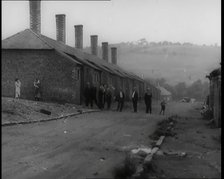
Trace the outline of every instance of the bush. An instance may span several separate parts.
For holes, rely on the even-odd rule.
[[[207,120],[211,120],[213,117],[213,113],[211,109],[207,108],[205,110],[204,108],[201,112],[201,116],[202,114],[203,119]]]

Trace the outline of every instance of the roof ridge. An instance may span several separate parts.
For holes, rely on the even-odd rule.
[[[6,38],[1,41],[4,41],[10,39],[15,36],[29,29],[24,29],[26,30],[23,30],[17,33]]]
[[[55,49],[52,45],[45,41],[41,36],[43,34],[40,34],[40,35],[36,33],[30,29],[25,29],[28,30],[32,33],[38,38],[42,41],[48,46],[51,48]]]
[[[65,53],[65,52],[57,50],[58,49],[54,49],[56,52],[62,55],[76,63],[80,65],[82,64],[76,60]]]

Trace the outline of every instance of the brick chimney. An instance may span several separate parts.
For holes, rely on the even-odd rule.
[[[117,48],[116,47],[112,47],[111,50],[111,60],[112,64],[115,64],[116,66],[117,62]]]
[[[102,58],[106,61],[108,62],[109,61],[108,58],[108,42],[102,42]]]
[[[83,49],[83,25],[77,25],[73,26],[75,27],[75,48],[82,49]]]
[[[30,16],[30,29],[33,31],[37,33],[41,33],[41,7],[40,9],[41,5],[41,1],[39,0],[29,0]]]
[[[92,35],[90,36],[91,40],[91,54],[96,55],[97,57],[98,53],[98,36],[96,35]]]
[[[56,17],[56,35],[57,41],[65,43],[66,41],[66,34],[65,19],[65,14],[59,14],[55,15]]]

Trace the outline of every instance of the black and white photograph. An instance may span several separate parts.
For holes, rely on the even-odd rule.
[[[2,19],[1,80],[2,102],[2,179],[143,179],[176,178],[221,179],[221,52],[221,0],[54,0],[1,0]]]

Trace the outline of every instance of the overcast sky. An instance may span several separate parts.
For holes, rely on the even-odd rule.
[[[175,42],[189,42],[199,44],[205,44],[209,45],[217,43],[221,45],[221,0],[113,0],[109,1],[41,1],[41,33],[56,40],[56,29],[55,14],[66,14],[66,43],[74,47],[74,25],[79,24],[83,24],[84,46],[88,46],[90,43],[90,35],[98,35],[99,44],[103,41],[107,41],[110,43],[115,43],[131,41],[135,41],[145,37],[149,42],[154,41],[163,41],[165,40]],[[29,27],[29,1],[2,1],[2,38],[4,39],[12,35]]]

